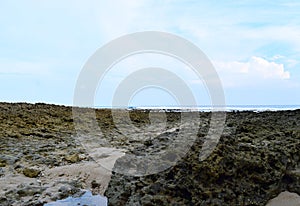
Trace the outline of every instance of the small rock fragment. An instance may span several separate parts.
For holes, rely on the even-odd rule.
[[[77,154],[72,154],[74,155],[70,155],[64,158],[66,159],[66,160],[72,163],[76,163],[76,162],[80,161],[79,155]]]
[[[41,172],[40,170],[33,168],[27,168],[27,167],[23,169],[23,174],[28,177],[32,178],[36,178]]]

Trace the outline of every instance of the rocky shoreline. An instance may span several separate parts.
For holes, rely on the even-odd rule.
[[[97,125],[88,124],[91,120],[87,113],[92,109],[81,109],[80,128],[74,126],[71,107],[44,104],[10,103],[0,103],[0,205],[40,205],[71,196],[78,197],[83,194],[83,189],[91,190],[95,194],[101,194],[107,197],[110,205],[266,205],[269,200],[277,196],[283,191],[288,191],[300,194],[300,110],[269,112],[228,112],[224,132],[217,146],[207,159],[199,161],[199,153],[203,144],[203,138],[207,133],[211,114],[207,112],[197,113],[201,122],[197,136],[190,149],[175,165],[159,173],[138,177],[109,171],[113,166],[115,171],[121,170],[128,154],[134,154],[142,157],[158,152],[170,144],[176,136],[180,122],[180,113],[170,112],[166,114],[168,132],[164,132],[155,139],[146,139],[129,136],[120,133],[114,124],[111,110],[99,109],[95,111]],[[130,118],[136,127],[143,128],[150,124],[149,111],[130,110]],[[106,148],[101,157],[93,155],[86,145],[82,145],[82,140],[78,141],[78,134],[82,135],[98,148]],[[96,162],[100,159],[105,162],[116,163],[105,168],[101,167]],[[102,136],[99,135],[93,127],[101,128]],[[159,119],[163,113],[155,113],[153,118]],[[123,152],[126,156],[117,156]]]

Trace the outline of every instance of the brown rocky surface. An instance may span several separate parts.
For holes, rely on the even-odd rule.
[[[168,112],[166,131],[154,139],[137,138],[138,134],[126,135],[120,133],[114,124],[110,110],[96,110],[97,125],[87,124],[92,121],[87,114],[90,109],[81,109],[80,126],[74,127],[71,107],[43,104],[32,104],[20,103],[16,104],[0,103],[0,205],[42,205],[47,202],[53,201],[71,196],[81,196],[81,189],[89,189],[95,193],[105,194],[108,198],[110,205],[264,205],[283,191],[288,191],[300,194],[300,177],[299,173],[300,163],[300,110],[273,112],[233,112],[227,113],[227,119],[224,132],[216,148],[206,160],[199,162],[199,152],[203,143],[203,138],[208,131],[210,113],[200,113],[201,125],[196,139],[191,148],[175,166],[157,174],[140,177],[127,176],[114,172],[112,177],[109,168],[114,167],[115,172],[121,169],[129,154],[144,156],[150,154],[155,154],[170,144],[178,134],[177,131],[180,126],[180,113]],[[131,119],[136,126],[142,128],[150,124],[149,111],[132,111],[130,115]],[[100,154],[98,150],[86,151],[88,147],[82,146],[82,140],[77,138],[78,134],[82,135],[98,148],[103,148]],[[102,136],[92,131],[100,125]],[[160,119],[161,113],[154,113],[154,118]],[[100,167],[95,161],[99,162],[106,167]],[[124,157],[122,152],[126,153]]]
[[[203,143],[203,138],[206,133],[205,128],[200,128],[197,139],[190,150],[183,159],[179,161],[177,165],[160,173],[141,177],[135,177],[119,174],[114,172],[105,195],[109,197],[109,204],[112,205],[265,205],[268,200],[276,196],[282,191],[286,190],[300,194],[299,168],[300,166],[300,110],[295,111],[265,112],[258,113],[254,112],[232,112],[227,114],[227,121],[225,130],[216,148],[210,156],[204,161],[199,161],[199,152]],[[122,167],[123,162],[122,157],[115,163],[115,168]],[[145,150],[139,150],[140,155],[147,155]],[[152,145],[152,147],[159,147],[159,145]]]

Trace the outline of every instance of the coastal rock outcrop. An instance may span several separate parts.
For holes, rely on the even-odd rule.
[[[207,112],[199,112],[200,127],[195,128],[197,136],[188,149],[178,160],[175,165],[169,163],[177,159],[177,153],[166,153],[160,164],[171,166],[159,172],[145,176],[132,176],[113,172],[122,170],[122,164],[128,160],[128,156],[132,154],[142,157],[146,157],[150,154],[158,154],[175,141],[181,128],[180,115],[179,111],[170,111],[166,113],[166,130],[160,133],[138,134],[128,130],[129,135],[125,135],[120,132],[114,123],[111,111],[106,109],[95,110],[97,125],[90,124],[91,118],[87,114],[92,109],[80,109],[81,115],[80,124],[75,127],[71,107],[43,104],[34,104],[20,103],[16,104],[0,103],[0,205],[39,205],[65,198],[69,196],[78,197],[84,194],[83,189],[87,189],[96,194],[101,194],[107,196],[109,205],[266,205],[268,201],[277,196],[285,190],[300,195],[300,110],[271,112],[228,112],[224,131],[216,147],[205,160],[200,161],[199,157],[205,136],[208,132],[211,114]],[[150,110],[130,110],[130,117],[134,125],[139,128],[147,127],[151,123],[149,117]],[[78,134],[85,134],[79,138],[85,138],[94,144],[94,150],[90,151],[78,140]],[[193,131],[187,130],[179,140],[189,139]],[[156,111],[151,114],[153,118],[159,119],[163,113]],[[102,134],[96,133],[94,127],[100,127]],[[153,122],[152,128],[158,127],[159,122]],[[156,138],[140,138],[154,135],[155,134]],[[107,163],[105,167],[100,167],[99,163]],[[101,153],[97,153],[97,148],[102,148]],[[110,167],[115,167],[111,174]]]

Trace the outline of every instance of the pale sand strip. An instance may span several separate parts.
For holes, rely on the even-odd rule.
[[[277,197],[269,201],[266,206],[300,206],[300,196],[298,194],[294,193],[291,193],[286,191],[281,193],[277,196]]]
[[[66,183],[78,180],[83,184],[84,189],[90,190],[98,194],[103,195],[108,186],[112,173],[111,171],[114,165],[116,160],[125,154],[123,150],[119,150],[114,148],[105,148],[96,148],[98,149],[89,153],[96,161],[83,162],[74,164],[56,167],[50,169],[48,168],[38,168],[42,170],[40,177],[34,178],[30,178],[26,177],[22,174],[18,173],[12,174],[6,174],[4,177],[0,178],[0,188],[1,186],[0,195],[5,197],[5,192],[8,191],[13,190],[21,185],[26,185],[30,188],[48,188],[42,192],[38,199],[43,202],[51,202],[51,198],[57,194],[60,188],[67,185]],[[30,196],[22,197],[22,201],[26,201],[30,199]],[[98,187],[92,187],[92,182],[96,183]],[[17,203],[12,205],[18,205]]]
[[[119,150],[114,148],[101,147],[89,152],[89,154],[93,157],[96,162],[87,162],[69,165],[54,168],[47,170],[43,171],[43,178],[41,178],[42,183],[44,181],[48,182],[49,179],[57,181],[62,180],[66,180],[68,181],[76,179],[81,179],[85,184],[85,189],[92,190],[91,183],[92,181],[96,181],[100,185],[96,193],[103,195],[106,189],[111,178],[112,172],[111,172],[116,160],[125,154],[123,150]]]

